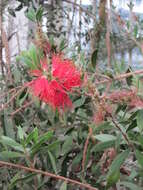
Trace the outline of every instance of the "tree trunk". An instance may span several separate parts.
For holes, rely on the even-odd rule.
[[[105,21],[106,15],[106,0],[100,0],[99,5],[99,19],[97,24],[95,24],[94,29],[93,37],[91,45],[92,51],[94,51],[96,54],[96,63],[97,61],[98,55],[100,43],[102,34],[106,27],[106,21],[105,23],[106,19]],[[94,0],[93,3],[93,7],[95,7],[96,0]]]

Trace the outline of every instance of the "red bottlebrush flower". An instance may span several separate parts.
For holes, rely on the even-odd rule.
[[[76,69],[75,65],[69,60],[62,60],[61,56],[57,55],[54,55],[52,59],[52,72],[48,70],[47,61],[48,60],[44,59],[40,62],[40,66],[39,70],[33,70],[31,73],[38,78],[32,81],[32,83],[30,84],[32,91],[35,96],[39,97],[39,99],[50,105],[55,109],[57,108],[60,109],[60,108],[64,110],[66,106],[67,107],[72,107],[72,103],[67,93],[67,91],[71,91],[73,87],[79,87],[81,84],[80,76],[80,72]],[[50,72],[50,79],[46,79],[46,74],[48,77],[49,72]]]
[[[49,97],[53,96],[52,95],[51,89],[49,87],[49,83],[47,79],[43,77],[44,78],[40,77],[32,81],[31,85],[30,85],[32,89],[33,94],[38,97],[45,102],[48,102],[49,101]]]
[[[54,55],[52,58],[52,73],[53,77],[55,77],[63,86],[67,91],[72,91],[70,90],[74,87],[79,87],[81,84],[80,73],[75,66],[72,61],[67,59],[65,60],[64,61],[60,55]]]
[[[57,109],[62,108],[64,110],[65,107],[71,107],[72,105],[72,103],[67,94],[60,85],[57,81],[53,80],[49,82],[46,78],[40,78],[40,77],[35,80],[34,79],[31,86],[32,88],[33,94],[38,97],[40,97],[38,98],[46,103],[51,105],[54,109],[59,108]]]
[[[51,101],[53,109],[54,108],[62,108],[64,110],[65,107],[72,107],[72,103],[64,89],[60,85],[56,80],[52,80],[50,83],[50,88],[53,89],[54,93],[54,95],[52,101]]]

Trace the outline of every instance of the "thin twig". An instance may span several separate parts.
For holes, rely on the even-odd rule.
[[[0,108],[0,112],[6,108],[7,108],[10,103],[14,100],[17,95],[27,87],[28,86],[25,86],[23,87],[19,90],[11,97],[7,103],[1,105]]]
[[[132,145],[128,138],[126,134],[126,132],[125,134],[117,123],[112,115],[113,114],[108,113],[108,114],[111,118],[113,123],[115,126],[121,133],[129,146],[130,147],[133,149],[134,149],[133,143]]]
[[[85,9],[81,6],[79,5],[81,4],[78,4],[69,0],[62,0],[65,2],[69,3],[73,5],[77,8],[78,6],[79,10],[80,8],[82,12],[84,12],[91,17],[91,18],[96,19],[96,16],[90,12],[86,9]]]
[[[89,131],[89,132],[85,143],[83,153],[82,166],[82,172],[84,178],[85,165],[86,157],[86,155],[88,146],[90,137],[92,136],[92,129],[90,126]]]
[[[12,111],[11,116],[13,116],[23,109],[24,109],[29,106],[33,103],[33,100],[25,104],[13,112]]]
[[[121,80],[125,78],[127,78],[133,75],[143,74],[143,70],[137,70],[137,71],[126,73],[119,75],[116,76],[112,79],[111,77],[108,81],[107,79],[97,82],[94,83],[98,85],[99,85],[99,84],[110,83],[116,80]]]
[[[10,93],[15,92],[17,91],[15,90],[22,87],[23,86],[18,86],[16,87],[15,87],[6,92],[4,92],[0,95],[0,99],[1,99]]]
[[[54,178],[58,180],[62,180],[68,183],[70,183],[81,186],[82,187],[86,188],[90,190],[98,190],[97,188],[93,187],[88,184],[82,183],[78,181],[68,178],[58,175],[55,175],[55,174],[40,170],[34,168],[26,167],[22,165],[12,163],[8,162],[0,161],[0,165],[3,166],[11,167],[15,168],[20,169],[34,173],[40,174],[43,175]]]

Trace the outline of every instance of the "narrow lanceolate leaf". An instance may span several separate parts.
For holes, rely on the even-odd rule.
[[[27,136],[25,143],[27,145],[31,142],[32,142],[36,143],[38,140],[38,129],[36,128],[34,128],[32,132]]]
[[[18,182],[26,182],[26,181],[30,182],[36,174],[35,173],[24,175],[24,177],[21,177],[21,173],[20,172],[16,174],[11,180],[9,185],[8,186],[8,190],[13,190],[15,186]]]
[[[95,49],[91,56],[91,63],[94,69],[96,67],[97,59],[97,55],[98,51],[99,50]]]
[[[71,136],[67,138],[64,143],[62,147],[62,154],[66,154],[67,153],[72,149],[73,139]]]
[[[63,182],[60,188],[60,190],[67,190],[67,183],[65,182]]]
[[[5,108],[4,113],[4,127],[3,125],[4,130],[4,134],[9,137],[13,139],[14,139],[15,135],[14,128],[14,124],[12,119],[9,115],[8,109],[7,111]]]
[[[100,141],[102,142],[106,142],[112,140],[116,140],[116,137],[112,135],[106,134],[98,134],[100,135],[96,135],[95,138]]]
[[[31,151],[32,155],[33,155],[40,150],[41,146],[45,143],[50,139],[53,137],[53,131],[50,131],[46,133],[40,137],[39,141],[38,141],[32,146]]]
[[[55,173],[57,174],[57,170],[55,157],[53,155],[50,151],[48,151],[49,159],[50,157],[51,164]]]
[[[143,168],[143,153],[142,153],[138,150],[136,150],[136,157],[138,161],[138,162]]]
[[[66,44],[66,40],[64,39],[62,39],[59,46],[59,50],[61,51],[65,48]]]
[[[128,156],[129,152],[129,150],[125,150],[125,151],[121,153],[118,155],[117,156],[113,161],[109,169],[109,171],[107,177],[107,188],[111,187],[111,186],[117,182],[120,176],[120,167]]]
[[[107,183],[107,187],[106,185],[107,189],[109,188],[119,180],[120,176],[120,171],[118,170],[116,171],[114,171],[109,177],[108,175]]]
[[[86,97],[81,97],[81,98],[75,101],[74,104],[74,108],[77,108],[82,106],[85,102]]]
[[[108,175],[112,174],[113,171],[116,171],[120,169],[120,167],[128,156],[129,152],[129,150],[125,150],[125,151],[121,153],[118,155],[117,156],[113,161],[111,165],[109,170]]]
[[[2,151],[4,152],[0,152],[0,159],[4,159],[15,158],[25,157],[25,155],[17,152],[11,151]]]
[[[34,9],[32,8],[30,8],[26,14],[26,17],[30,20],[34,22],[36,21],[36,13]]]
[[[36,15],[36,20],[39,22],[41,22],[43,14],[44,9],[42,8],[44,7],[41,7],[37,10]]]
[[[122,181],[124,182],[120,182],[120,186],[121,185],[125,187],[130,189],[131,190],[142,190],[142,188],[133,183],[126,181]]]
[[[99,152],[111,147],[114,147],[115,145],[115,140],[112,140],[108,141],[99,143],[94,147],[92,149],[93,152]]]
[[[22,128],[20,127],[22,126],[18,126],[18,135],[21,140],[25,139],[24,138],[25,133],[24,132]]]
[[[1,143],[7,146],[9,146],[16,150],[23,152],[24,152],[24,150],[21,144],[17,143],[16,141],[11,138],[6,136],[2,136],[0,140]]]
[[[143,128],[143,110],[139,110],[137,114],[137,125],[138,127],[142,132]]]

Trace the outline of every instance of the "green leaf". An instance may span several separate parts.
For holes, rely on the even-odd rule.
[[[128,127],[126,131],[127,132],[131,130],[136,127],[137,127],[137,123],[136,120],[137,119],[133,120],[132,121]]]
[[[143,149],[143,136],[141,135],[139,135],[137,139],[138,139],[139,142]]]
[[[135,39],[136,37],[137,39],[138,29],[138,25],[136,24],[133,31]]]
[[[57,170],[55,157],[53,155],[49,150],[48,153],[52,166],[55,173],[57,174]]]
[[[58,158],[61,153],[60,151],[61,149],[61,141],[57,140],[53,142],[54,143],[49,144],[47,148],[48,150],[53,152],[56,158]],[[44,149],[43,152],[45,152]]]
[[[46,142],[53,137],[53,131],[50,131],[46,133],[40,137],[39,141],[38,141],[32,146],[31,150],[31,154],[33,155],[40,150],[41,146]]]
[[[61,186],[60,189],[61,190],[67,190],[67,182],[64,181]]]
[[[119,184],[124,186],[125,187],[130,189],[131,190],[142,190],[142,188],[137,186],[137,185],[131,182],[125,181],[120,182]]]
[[[29,58],[26,51],[25,52],[23,51],[20,56],[17,56],[16,59],[17,62],[21,61],[22,63],[26,64],[29,68],[34,69],[35,68],[32,63],[30,56]]]
[[[72,166],[77,166],[77,164],[79,164],[81,162],[83,155],[84,154],[81,153],[77,154],[77,155],[72,161]]]
[[[86,111],[87,110],[79,108],[77,112],[77,115],[83,119],[87,120],[87,116]]]
[[[137,114],[137,125],[141,132],[143,129],[143,110],[139,110]]]
[[[96,67],[97,59],[97,55],[98,51],[99,50],[95,49],[91,56],[91,63],[94,69]]]
[[[22,98],[21,99],[21,95],[23,92],[17,97],[17,101],[16,99],[18,105],[21,106],[22,106],[22,105],[26,99],[28,95],[28,90]]]
[[[126,150],[118,155],[117,156],[113,161],[109,169],[109,171],[107,175],[107,186],[108,188],[112,186],[111,185],[115,184],[118,180],[120,176],[120,167],[128,156],[129,152],[129,150]]]
[[[6,108],[4,111],[4,134],[9,137],[13,139],[15,138],[14,126],[13,121],[10,115],[9,114],[8,110]]]
[[[86,97],[84,96],[74,102],[74,108],[76,108],[80,107],[85,103]]]
[[[59,47],[60,53],[65,47],[66,43],[65,39],[62,39],[60,43]]]
[[[67,153],[72,149],[73,139],[70,135],[69,137],[67,137],[62,147],[62,154],[66,154]]]
[[[112,140],[116,140],[116,137],[112,135],[106,134],[101,134],[93,136],[98,140],[102,142],[106,142]]]
[[[8,186],[8,190],[12,190],[14,187],[18,178],[20,178],[20,173],[17,173],[11,180],[9,185]]]
[[[112,129],[113,127],[114,126],[109,123],[111,122],[105,122],[103,123],[97,127],[94,123],[93,126],[90,127],[94,128],[92,129],[96,131],[96,133],[99,133],[101,130],[102,132],[106,130],[108,131]]]
[[[0,140],[1,143],[8,146],[12,147],[14,149],[19,151],[24,152],[24,150],[21,144],[18,143],[14,140],[9,137],[5,136],[2,136]]]
[[[138,162],[143,168],[143,153],[142,153],[138,150],[136,148],[135,154],[136,152],[136,157],[138,161]]]
[[[129,152],[129,150],[125,150],[125,151],[117,155],[117,156],[113,161],[111,165],[109,170],[108,175],[112,174],[113,171],[116,171],[120,169],[120,167],[128,156]]]
[[[15,68],[13,72],[14,80],[16,83],[20,82],[21,78],[21,72],[17,69]]]
[[[43,11],[44,11],[43,7],[41,7],[37,10],[36,15],[36,19],[39,23],[40,22],[42,21]]]
[[[35,46],[36,45],[31,44],[29,50],[29,56],[31,59],[34,66],[35,64],[36,68],[38,66],[40,61],[38,56],[38,52]]]
[[[107,184],[106,188],[108,189],[109,188],[119,180],[120,176],[120,171],[118,170],[116,171],[115,171],[111,174],[113,175],[108,176]]]
[[[16,58],[17,61],[20,61],[25,64],[31,69],[34,70],[32,69],[37,69],[40,63],[40,59],[41,59],[43,54],[42,53],[40,50],[41,49],[36,48],[34,44],[31,44],[29,50],[25,51],[22,52],[21,55]]]
[[[7,159],[14,158],[25,157],[25,155],[17,152],[11,151],[3,151],[1,152],[0,153],[0,159]]]
[[[24,138],[25,133],[21,127],[22,126],[18,126],[18,135],[21,140],[25,139]]]
[[[23,177],[19,177],[21,176],[19,173],[15,175],[10,182],[9,187],[8,185],[8,190],[14,190],[15,185],[19,182],[21,181],[26,182],[26,181],[30,182],[33,178],[33,177],[38,174],[33,173],[35,174],[28,174]]]
[[[38,127],[34,128],[32,132],[27,136],[25,143],[27,146],[31,141],[35,141],[33,142],[36,143],[38,139],[38,128],[36,128]]]
[[[94,147],[92,149],[93,152],[98,152],[103,151],[108,148],[116,146],[115,145],[115,140],[112,140],[108,141],[99,143]]]
[[[30,8],[26,14],[25,14],[28,19],[34,22],[36,21],[36,13],[34,9],[32,8]]]
[[[48,145],[48,150],[50,151],[54,151],[58,146],[59,148],[59,146],[61,142],[62,141],[56,140],[58,141],[55,141],[52,143]]]

